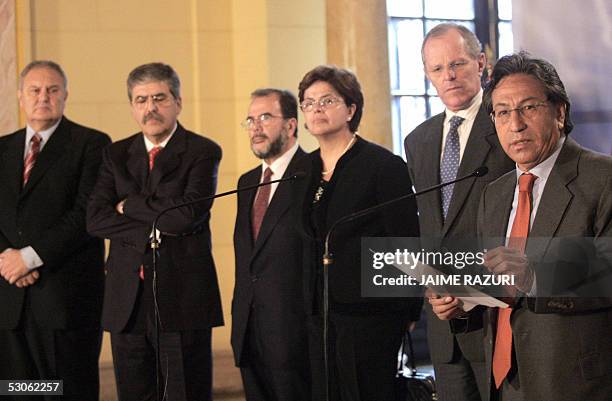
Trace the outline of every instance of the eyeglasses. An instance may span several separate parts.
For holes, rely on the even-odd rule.
[[[300,107],[303,112],[312,112],[317,105],[321,110],[325,110],[343,102],[343,100],[335,97],[325,97],[317,101],[313,100],[306,100],[301,103]]]
[[[136,96],[133,100],[133,105],[137,108],[141,109],[146,107],[150,99],[155,106],[160,107],[165,107],[169,106],[174,99],[173,95],[169,95],[162,93],[157,94],[146,96]]]
[[[248,117],[243,121],[241,122],[241,126],[246,130],[250,130],[256,127],[257,124],[261,124],[263,126],[268,126],[274,118],[279,118],[283,119],[285,117],[281,116],[273,115],[269,113],[264,113],[256,117]]]
[[[508,109],[501,109],[495,110],[490,114],[492,119],[494,123],[505,124],[510,121],[512,112],[515,111],[521,116],[526,119],[530,119],[534,118],[537,114],[540,107],[547,106],[547,102],[539,102],[541,103],[527,104],[516,108]]]

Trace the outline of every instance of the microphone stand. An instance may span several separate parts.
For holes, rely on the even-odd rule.
[[[354,212],[339,219],[332,224],[326,235],[324,244],[323,265],[323,274],[324,278],[323,289],[323,332],[324,354],[325,385],[326,401],[330,401],[329,368],[328,344],[329,316],[329,268],[334,262],[334,258],[329,245],[331,241],[331,237],[336,228],[341,225],[380,210],[398,202],[425,194],[449,185],[474,177],[482,177],[488,173],[488,167],[481,166],[469,174],[456,179],[429,187],[420,191],[401,196],[371,207]]]
[[[153,293],[154,309],[156,345],[155,355],[156,367],[156,400],[161,401],[165,398],[165,384],[162,397],[160,399],[160,392],[161,388],[160,383],[161,364],[160,353],[160,327],[162,324],[159,313],[159,309],[157,301],[157,261],[158,257],[157,253],[160,246],[162,235],[172,235],[172,234],[158,231],[158,226],[160,218],[169,212],[183,207],[192,206],[200,203],[240,192],[258,188],[263,186],[290,181],[303,178],[306,175],[302,172],[297,172],[289,177],[279,179],[235,189],[221,193],[204,197],[189,201],[183,202],[173,206],[164,209],[158,213],[153,222],[152,227],[152,237],[150,243],[150,247],[152,250],[152,289]],[[197,229],[186,233],[182,233],[172,236],[179,236],[179,237],[192,235]]]

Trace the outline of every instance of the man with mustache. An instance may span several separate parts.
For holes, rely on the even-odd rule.
[[[234,245],[236,261],[236,277],[232,313],[232,343],[236,366],[240,367],[247,401],[310,400],[310,386],[307,349],[306,318],[303,309],[301,274],[301,242],[293,220],[289,183],[280,183],[238,193],[238,208],[234,236]],[[248,134],[252,151],[262,161],[261,165],[242,175],[238,183],[238,189],[277,179],[289,177],[296,172],[296,163],[305,153],[297,144],[297,99],[287,90],[268,88],[252,92],[248,114],[242,125]]]
[[[157,287],[153,292],[152,252],[150,242],[153,221],[162,210],[178,204],[213,195],[216,189],[218,167],[221,157],[221,148],[211,140],[184,129],[177,120],[182,108],[179,77],[170,65],[159,63],[149,63],[136,68],[128,75],[127,88],[133,116],[142,131],[105,149],[98,181],[88,206],[88,230],[94,235],[110,240],[110,251],[106,265],[106,288],[102,320],[103,328],[110,332],[119,400],[134,401],[154,399],[157,378],[168,400],[211,400],[212,375],[211,328],[223,324],[219,290],[211,249],[211,236],[209,225],[211,201],[179,208],[164,215],[159,221],[158,230],[169,234],[190,233],[183,237],[164,235],[157,251],[156,277]],[[159,343],[161,377],[157,377],[156,349]],[[159,342],[156,335],[156,311],[158,315]]]
[[[466,180],[438,191],[431,192],[417,198],[421,236],[428,239],[424,246],[433,250],[439,249],[454,238],[475,238],[478,204],[481,192],[485,184],[513,168],[513,163],[504,153],[496,136],[494,127],[482,104],[481,76],[487,63],[478,38],[464,26],[451,23],[442,23],[433,28],[425,37],[422,47],[422,58],[426,76],[434,86],[446,110],[421,124],[405,138],[405,148],[409,172],[416,191],[468,174],[484,164],[490,170],[485,177]],[[442,321],[433,314],[431,308],[426,304],[427,317],[428,343],[436,377],[437,387],[441,400],[466,401],[488,400],[488,391],[482,344],[482,309],[477,308],[466,316],[457,316],[449,321]],[[438,296],[430,293],[430,300]]]
[[[110,142],[108,135],[72,122],[63,115],[68,94],[66,74],[56,62],[39,59],[28,64],[20,74],[18,97],[20,107],[26,118],[26,127],[0,138],[0,376],[2,380],[63,380],[63,400],[92,401],[99,399],[98,360],[102,336],[100,325],[104,280],[104,248],[102,240],[87,235],[85,223],[87,200],[95,184],[103,150]],[[6,395],[2,399],[19,400],[32,398]],[[57,398],[45,395],[44,400]]]

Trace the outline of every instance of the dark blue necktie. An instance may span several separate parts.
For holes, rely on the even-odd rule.
[[[458,128],[464,120],[464,118],[457,116],[453,116],[450,120],[450,128],[446,138],[443,155],[440,167],[440,182],[442,183],[451,181],[456,179],[460,161],[460,145],[458,132]],[[444,218],[446,219],[454,188],[454,184],[452,184],[441,188],[442,202],[442,209]]]

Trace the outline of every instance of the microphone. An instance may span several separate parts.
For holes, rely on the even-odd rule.
[[[419,196],[424,194],[458,182],[466,180],[473,177],[482,177],[486,175],[489,170],[487,166],[481,166],[469,174],[458,178],[454,180],[435,185],[417,192],[405,195],[359,211],[347,215],[337,220],[330,228],[325,238],[325,250],[323,258],[324,264],[333,264],[333,256],[329,251],[329,242],[332,234],[339,225],[349,222],[377,211],[397,202]]]
[[[488,173],[489,169],[485,166],[481,166],[469,174],[461,177],[454,180],[435,185],[420,191],[402,196],[365,209],[360,210],[345,216],[339,219],[331,226],[326,235],[324,244],[323,267],[323,334],[325,386],[326,401],[329,401],[329,372],[328,349],[328,340],[329,292],[329,266],[333,264],[333,256],[329,249],[329,243],[333,232],[338,226],[370,214],[400,201],[412,198],[473,177],[483,177]]]
[[[157,400],[161,401],[160,394],[165,394],[165,391],[161,391],[160,380],[159,382],[161,369],[160,346],[159,342],[161,321],[157,297],[157,254],[161,239],[162,233],[158,231],[158,227],[159,219],[168,212],[184,207],[195,205],[199,203],[241,192],[276,183],[289,182],[306,177],[306,173],[299,171],[288,177],[239,188],[221,193],[200,198],[178,204],[160,211],[155,218],[152,225],[152,237],[150,242],[150,246],[152,250],[152,291],[154,307],[156,342],[155,358],[156,360],[156,386]],[[177,234],[163,233],[165,235],[169,235],[177,237],[188,236],[198,232],[199,228],[194,229],[190,232]]]
[[[158,227],[159,219],[168,212],[184,207],[195,205],[207,201],[244,191],[255,189],[260,187],[277,183],[288,182],[303,179],[306,175],[306,173],[302,171],[298,171],[287,177],[244,187],[239,188],[221,193],[200,198],[178,204],[160,211],[155,218],[152,226],[153,236],[150,245],[152,249],[158,249],[161,235],[162,233],[158,234]],[[183,236],[188,235],[193,232],[175,234],[163,232],[164,235],[177,236]]]

